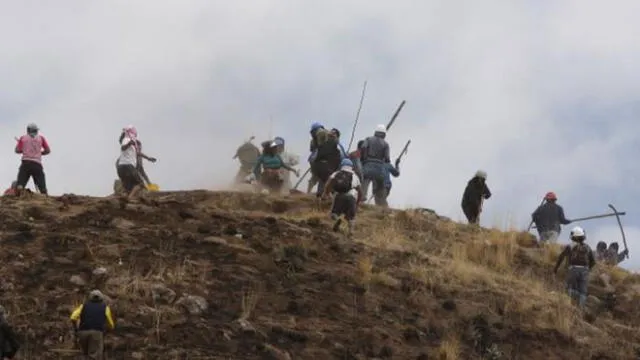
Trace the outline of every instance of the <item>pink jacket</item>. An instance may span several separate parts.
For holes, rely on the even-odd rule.
[[[42,151],[45,150],[50,151],[49,145],[45,137],[37,134],[34,138],[29,135],[23,135],[18,141],[16,146],[16,150],[22,154],[22,160],[35,161],[33,162],[41,163],[42,157]]]

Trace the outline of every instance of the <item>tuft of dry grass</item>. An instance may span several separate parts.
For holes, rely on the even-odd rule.
[[[455,335],[451,334],[444,340],[443,340],[438,348],[438,358],[441,360],[456,360],[460,359],[461,351],[460,341]]]

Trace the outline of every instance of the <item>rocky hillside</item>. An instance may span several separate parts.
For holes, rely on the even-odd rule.
[[[68,317],[74,305],[79,304],[90,289],[98,287],[110,297],[118,328],[107,335],[107,359],[546,359],[635,359],[634,345],[640,342],[638,302],[640,278],[618,269],[598,269],[609,273],[617,290],[617,303],[604,302],[598,279],[593,279],[593,294],[587,317],[577,312],[562,291],[562,275],[553,276],[551,263],[559,249],[533,249],[529,234],[506,233],[460,225],[423,210],[385,212],[365,206],[353,240],[331,231],[325,210],[316,209],[313,200],[304,196],[281,198],[242,193],[195,191],[151,194],[143,201],[122,206],[117,199],[74,196],[20,199],[2,197],[0,209],[2,238],[1,303],[9,312],[9,319],[23,339],[22,359],[70,359],[76,356]]]

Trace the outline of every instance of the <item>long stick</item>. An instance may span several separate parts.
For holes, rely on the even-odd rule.
[[[303,180],[308,174],[310,172],[311,168],[308,168],[303,174],[295,185],[293,189],[297,189],[300,184]]]
[[[387,125],[386,129],[389,130],[395,121],[406,102],[407,101],[403,100],[395,112],[390,121]]]
[[[527,233],[528,232],[531,230],[534,223],[534,222],[532,219],[527,229]],[[545,202],[546,201],[546,197],[544,197],[541,202],[539,206],[542,206]]]
[[[348,146],[347,153],[350,151],[353,142],[356,129],[358,123],[359,117],[363,103],[365,96],[366,89],[367,85],[367,81],[365,81],[363,87],[360,100],[358,109],[356,115],[356,116],[352,130],[350,141]]]
[[[616,215],[616,218],[621,231],[622,237],[626,252],[626,256],[628,260],[629,257],[629,254],[627,245],[626,238],[623,228],[620,218],[618,214],[620,214],[612,204],[608,204],[609,207],[613,210]]]
[[[612,213],[597,215],[587,217],[572,219],[572,222],[582,221],[594,219],[609,217],[614,216],[622,216],[626,215],[626,212],[618,212],[616,213]],[[537,227],[532,227],[532,229],[535,229]]]

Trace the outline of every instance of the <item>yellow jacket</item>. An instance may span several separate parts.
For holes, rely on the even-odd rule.
[[[80,316],[83,309],[84,304],[81,304],[81,305],[74,309],[72,313],[71,314],[70,319],[74,324],[77,329],[80,325]],[[113,330],[115,326],[112,315],[110,307],[106,304],[105,311],[106,323],[107,327],[111,330]]]

